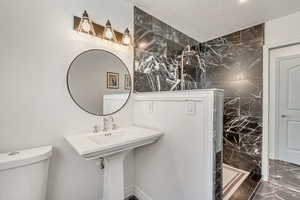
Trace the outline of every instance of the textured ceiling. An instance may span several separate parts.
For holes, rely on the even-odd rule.
[[[265,22],[272,19],[288,15],[295,12],[300,11],[300,0],[150,0],[134,0],[134,4],[142,9],[181,31],[187,34],[197,40],[202,42],[221,36],[255,25]],[[247,1],[242,4],[241,1]]]

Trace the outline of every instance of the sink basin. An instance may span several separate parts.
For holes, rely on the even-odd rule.
[[[89,160],[107,156],[124,151],[132,149],[152,143],[159,139],[163,135],[161,132],[149,129],[133,126],[132,127],[124,128],[106,132],[92,133],[78,135],[72,136],[66,136],[65,138],[68,142],[79,155]]]
[[[125,197],[124,192],[124,160],[126,156],[129,152],[135,148],[150,144],[155,142],[163,135],[161,132],[149,129],[133,126],[132,127],[124,128],[112,131],[103,132],[97,133],[91,133],[65,137],[66,140],[78,154],[88,160],[104,158],[104,187],[103,200],[124,200]]]
[[[131,134],[125,133],[121,131],[117,131],[119,132],[111,132],[104,134],[89,136],[88,135],[88,139],[97,144],[102,146],[105,145],[111,145],[118,144],[129,139],[130,139]]]

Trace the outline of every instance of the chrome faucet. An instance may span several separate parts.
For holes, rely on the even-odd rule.
[[[102,131],[105,132],[109,130],[109,118],[105,117],[103,119],[103,126]]]
[[[111,116],[107,117],[104,117],[103,120],[103,127],[102,131],[105,132],[109,131],[110,130],[116,130],[117,128],[117,126],[115,122],[113,117]]]

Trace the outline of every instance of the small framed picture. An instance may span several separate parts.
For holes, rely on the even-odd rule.
[[[117,73],[111,72],[107,72],[107,88],[110,89],[119,89],[119,74]]]
[[[131,79],[129,74],[125,74],[125,78],[124,81],[125,79],[124,87],[126,90],[130,90],[131,88]]]

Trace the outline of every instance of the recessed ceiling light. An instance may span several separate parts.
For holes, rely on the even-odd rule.
[[[245,3],[249,0],[239,0],[240,3]]]

